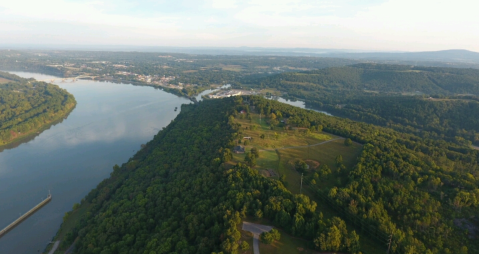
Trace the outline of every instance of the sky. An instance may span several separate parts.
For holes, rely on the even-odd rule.
[[[472,0],[277,0],[143,0],[136,1],[116,0],[82,0],[0,0],[0,45],[115,45],[194,47],[252,47],[350,49],[372,51],[428,51],[450,49],[465,49],[479,52],[479,16],[476,12],[479,5]]]

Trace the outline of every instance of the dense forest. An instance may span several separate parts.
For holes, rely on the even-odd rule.
[[[38,82],[33,79],[24,79],[8,73],[0,72],[0,105],[0,145],[4,145],[20,137],[33,131],[37,131],[53,121],[63,118],[75,107],[76,103],[74,97],[65,90],[53,85],[42,82]]]
[[[398,132],[391,129],[329,116],[297,108],[274,101],[255,97],[248,100],[266,115],[274,112],[288,118],[288,122],[298,127],[312,128],[319,125],[327,132],[348,138],[365,145],[355,167],[347,168],[339,161],[336,170],[340,171],[342,176],[339,181],[325,177],[319,180],[325,182],[337,181],[336,186],[330,188],[322,187],[317,188],[317,195],[342,211],[345,220],[368,230],[371,237],[381,241],[381,236],[392,235],[393,242],[392,247],[393,253],[468,253],[478,253],[477,231],[479,220],[477,216],[479,209],[479,152],[440,140],[420,138],[414,135]]]
[[[437,95],[472,94],[479,95],[479,70],[473,69],[437,68],[400,65],[366,64],[357,64],[345,67],[338,67],[302,72],[289,72],[271,76],[265,77],[259,80],[252,80],[260,85],[271,87],[276,87],[282,90],[303,90],[315,93],[314,97],[327,96],[335,92],[354,91],[360,91],[374,93],[387,93],[391,94],[414,93]]]
[[[284,229],[296,236],[310,239],[312,246],[316,245],[318,249],[335,249],[355,253],[359,251],[359,238],[355,231],[348,231],[345,221],[337,217],[331,220],[323,219],[322,215],[316,212],[317,204],[306,196],[291,194],[280,181],[267,179],[244,164],[238,164],[232,168],[225,168],[224,163],[231,160],[231,151],[239,128],[230,117],[235,109],[235,101],[231,98],[223,100],[216,100],[201,102],[197,105],[183,105],[180,114],[170,125],[160,132],[145,147],[126,163],[121,166],[115,166],[110,178],[105,180],[89,193],[77,210],[86,205],[89,211],[78,222],[74,230],[68,233],[62,244],[67,246],[79,237],[75,253],[238,253],[240,234],[237,227],[246,216],[264,217],[274,221],[275,225]],[[64,218],[68,221],[69,212]]]
[[[479,152],[445,141],[420,138],[414,135],[395,131],[391,129],[329,116],[258,97],[238,97],[204,101],[197,104],[183,105],[177,118],[125,164],[114,167],[110,177],[89,193],[75,209],[88,209],[63,241],[61,245],[68,246],[77,238],[75,253],[237,253],[240,236],[237,226],[247,217],[267,218],[276,226],[295,236],[310,240],[310,247],[323,251],[359,252],[361,248],[356,230],[360,230],[382,244],[392,235],[391,253],[477,253],[478,235],[470,229],[478,226],[477,215],[479,203]],[[365,146],[354,167],[348,169],[338,161],[341,177],[340,181],[332,181],[325,176],[317,182],[336,182],[335,186],[326,188],[318,184],[316,195],[333,207],[343,211],[331,220],[324,219],[321,213],[321,206],[304,195],[294,195],[285,188],[282,181],[263,177],[245,164],[239,163],[231,168],[225,165],[232,157],[232,149],[242,128],[233,121],[235,112],[252,109],[253,104],[256,110],[268,116],[273,112],[284,117],[293,126],[305,128],[321,128],[327,132],[349,138]],[[65,215],[64,222],[69,220],[70,212]]]
[[[286,73],[258,78],[248,78],[241,81],[251,87],[266,88],[273,88],[282,92],[284,97],[305,100],[307,106],[327,110],[335,115],[379,125],[392,127],[398,130],[417,134],[423,137],[436,137],[463,144],[472,143],[479,144],[479,126],[477,120],[479,101],[479,71],[474,69],[432,68],[397,65],[359,64],[353,66],[332,68],[298,73]]]

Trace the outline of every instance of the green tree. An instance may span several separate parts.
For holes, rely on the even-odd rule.
[[[244,161],[251,167],[257,166],[256,165],[256,157],[253,153],[249,152],[248,151],[245,155],[245,157]]]
[[[308,165],[306,162],[300,159],[298,159],[296,160],[294,165],[296,170],[299,172],[303,173],[307,171],[309,166]]]
[[[256,147],[252,147],[250,152],[252,152],[250,153],[256,157],[254,158],[259,158],[259,152],[257,148]]]
[[[270,243],[274,242],[274,237],[268,232],[264,232],[260,234],[260,239],[262,243],[267,244],[272,244]]]
[[[336,162],[336,166],[339,167],[342,165],[343,161],[342,155],[338,155],[335,160]]]
[[[276,229],[272,228],[274,229],[271,229],[269,233],[272,235],[273,239],[277,241],[280,240],[281,236],[280,232]]]
[[[263,213],[261,209],[257,209],[255,213],[255,217],[258,219],[261,219],[263,217]]]
[[[353,143],[351,139],[350,138],[346,138],[348,139],[345,139],[344,144],[347,146],[351,146]]]
[[[342,236],[340,231],[334,224],[333,226],[329,228],[327,233],[325,234],[321,234],[320,237],[320,242],[321,244],[320,249],[324,251],[339,251],[341,246],[341,242]]]
[[[241,250],[245,251],[248,250],[249,250],[249,244],[245,241],[244,240],[241,244]]]

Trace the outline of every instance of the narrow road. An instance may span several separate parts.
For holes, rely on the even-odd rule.
[[[75,246],[76,241],[77,243],[78,236],[77,238],[72,244],[65,252],[65,254],[69,254],[72,253]]]
[[[334,139],[333,139],[322,142],[316,144],[301,146],[281,147],[283,148],[268,149],[258,150],[261,151],[271,151],[287,149],[302,148],[304,148],[316,146],[331,142],[337,140],[346,139],[344,138],[336,138]]]
[[[472,146],[473,149],[479,150],[479,147],[475,146]]]
[[[251,232],[252,234],[253,232],[253,244],[254,254],[260,254],[259,247],[259,237],[261,233],[265,232],[269,232],[274,227],[264,225],[251,223],[247,222],[243,222],[242,230]]]
[[[56,241],[53,246],[51,250],[50,250],[48,254],[53,254],[55,252],[59,245],[60,241]]]

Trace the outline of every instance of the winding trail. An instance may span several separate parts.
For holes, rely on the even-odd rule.
[[[346,138],[334,138],[336,139],[332,139],[315,144],[310,145],[298,146],[285,147],[270,149],[263,149],[258,151],[271,151],[287,149],[304,148],[316,146],[331,142],[337,140],[341,140]]]
[[[260,254],[259,247],[259,237],[261,233],[265,232],[269,232],[274,227],[258,224],[256,224],[248,222],[243,222],[242,230],[247,231],[253,233],[253,246],[254,254]]]

